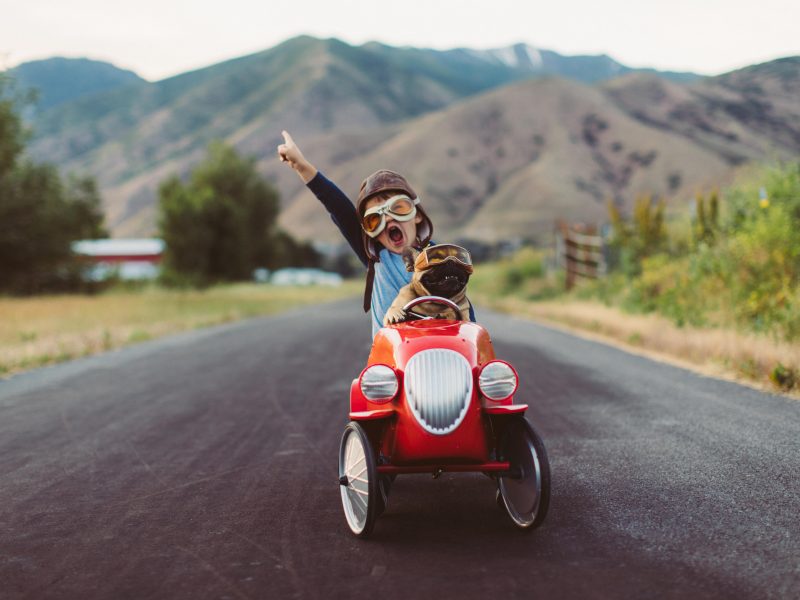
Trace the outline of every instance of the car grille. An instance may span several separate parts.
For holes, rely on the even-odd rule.
[[[414,355],[407,363],[405,373],[406,396],[412,412],[422,427],[428,432],[439,435],[450,433],[460,424],[466,414],[472,392],[473,379],[469,364],[462,354],[451,350],[432,349],[422,351]]]

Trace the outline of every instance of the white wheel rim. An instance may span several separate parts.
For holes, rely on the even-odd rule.
[[[522,470],[522,477],[517,479],[506,477],[499,477],[499,487],[504,504],[512,520],[520,527],[530,527],[536,519],[541,499],[541,469],[537,453],[530,435],[525,434],[525,446],[530,454],[529,461],[527,456],[522,458],[519,465],[514,465]]]
[[[346,439],[340,454],[340,476],[347,476],[347,485],[340,485],[343,507],[348,524],[352,531],[357,534],[363,531],[367,520],[369,497],[369,475],[365,451],[359,436],[351,430]]]

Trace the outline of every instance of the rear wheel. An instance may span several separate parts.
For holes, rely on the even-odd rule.
[[[378,474],[374,453],[364,429],[358,423],[350,422],[345,428],[340,445],[339,462],[339,482],[343,508],[348,525],[355,536],[364,537],[369,535],[373,527],[382,500],[378,486]]]
[[[520,418],[508,423],[500,445],[500,458],[511,463],[512,476],[498,476],[498,488],[503,507],[514,524],[521,529],[531,530],[537,527],[544,521],[548,511],[550,495],[550,472],[549,463],[545,447],[539,435],[526,419]]]

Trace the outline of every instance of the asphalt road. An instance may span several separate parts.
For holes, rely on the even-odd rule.
[[[388,508],[368,541],[359,541],[348,532],[340,505],[336,466],[338,443],[346,419],[349,382],[363,367],[368,351],[369,324],[353,300],[178,336],[0,381],[0,599],[21,598],[187,598],[800,598],[800,402],[707,378],[529,323],[480,312],[500,356],[513,362],[522,376],[517,398],[531,404],[530,417],[545,438],[552,466],[553,492],[548,521],[532,534],[517,532],[495,504],[493,483],[482,475],[404,476],[396,480]]]

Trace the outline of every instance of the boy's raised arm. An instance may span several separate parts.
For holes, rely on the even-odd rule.
[[[287,163],[298,175],[328,211],[332,219],[361,262],[366,266],[368,262],[362,239],[360,222],[354,205],[341,190],[314,167],[304,156],[288,132],[284,130],[282,134],[284,138],[284,144],[279,145],[277,151],[281,162]]]
[[[318,171],[303,155],[288,132],[283,129],[284,144],[278,145],[278,154],[281,161],[289,164],[298,174],[305,184],[308,184],[316,175]]]

